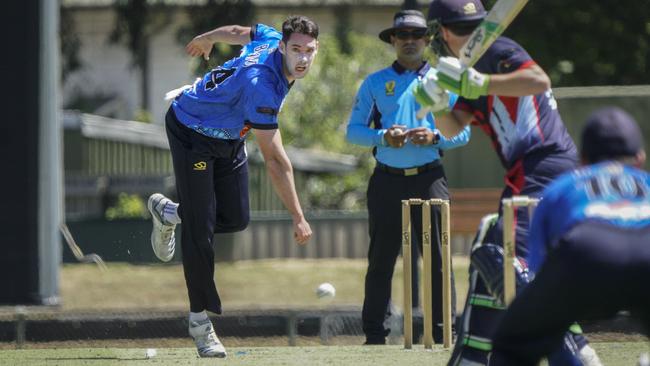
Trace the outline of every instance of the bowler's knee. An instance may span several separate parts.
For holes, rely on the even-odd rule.
[[[237,219],[233,219],[223,222],[219,222],[215,227],[215,233],[230,233],[237,232],[245,230],[248,226],[250,219],[249,215],[243,215]]]

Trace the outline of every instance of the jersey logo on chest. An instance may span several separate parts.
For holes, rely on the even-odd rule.
[[[395,92],[395,81],[393,80],[389,81],[388,80],[385,84],[385,92],[386,96],[393,96]]]

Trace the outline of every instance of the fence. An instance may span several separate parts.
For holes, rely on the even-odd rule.
[[[217,261],[229,261],[273,258],[366,258],[369,241],[367,215],[366,211],[330,211],[308,212],[307,217],[314,233],[311,243],[305,246],[299,246],[294,243],[291,218],[284,212],[265,212],[253,211],[248,229],[238,233],[217,235],[215,239],[215,248]],[[102,218],[87,218],[79,217],[70,219],[68,224],[77,241],[85,252],[97,253],[106,261],[156,262],[149,245],[151,224],[149,219],[134,219],[109,221]],[[452,225],[451,242],[453,254],[468,254],[475,230],[482,216],[497,209],[500,190],[488,189],[486,190],[452,190],[451,194],[453,198],[451,207]],[[70,252],[64,251],[64,262],[75,261]],[[99,205],[89,197],[90,205]],[[177,240],[180,240],[180,230],[176,230]],[[159,180],[154,184],[162,184]]]
[[[119,120],[93,115],[67,111],[63,115],[64,137],[64,156],[66,199],[66,212],[69,218],[78,217],[98,217],[103,215],[107,206],[120,192],[133,193],[146,196],[154,192],[161,191],[173,195],[174,191],[173,170],[167,140],[163,126],[130,121]],[[294,167],[295,183],[300,196],[306,190],[307,182],[313,174],[340,174],[356,169],[358,159],[354,156],[287,147],[286,151]],[[257,145],[253,143],[247,146],[249,161],[249,186],[252,210],[278,210],[283,208],[281,201],[274,192]]]

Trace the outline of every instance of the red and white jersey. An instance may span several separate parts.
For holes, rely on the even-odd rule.
[[[567,153],[575,155],[577,150],[560,117],[552,91],[549,90],[541,94],[519,97],[507,97],[490,95],[471,100],[460,97],[454,108],[472,113],[474,117],[473,124],[478,126],[487,133],[490,137],[504,167],[510,171],[525,156],[534,152],[543,151],[549,154],[560,153]],[[535,64],[526,51],[517,43],[505,37],[499,37],[474,66],[477,71],[489,74],[504,74],[528,67]]]

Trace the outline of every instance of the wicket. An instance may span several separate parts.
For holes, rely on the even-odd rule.
[[[503,215],[503,224],[504,266],[503,270],[504,288],[504,302],[508,306],[514,298],[516,293],[516,283],[513,263],[515,260],[516,251],[515,238],[515,209],[518,207],[528,207],[529,213],[529,220],[532,220],[532,212],[539,202],[539,199],[533,198],[526,196],[513,196],[509,198],[502,199]]]
[[[449,201],[440,199],[410,199],[402,201],[402,243],[404,290],[404,347],[408,349],[412,348],[413,339],[412,294],[411,283],[412,279],[411,256],[411,227],[410,210],[412,205],[422,205],[422,254],[424,266],[423,271],[423,325],[424,329],[423,336],[423,344],[426,349],[433,349],[432,278],[432,268],[431,257],[432,253],[431,242],[431,205],[438,205],[441,210],[441,241],[443,284],[442,288],[443,296],[443,348],[449,348],[452,342],[451,315],[451,265],[450,242],[450,220]]]

